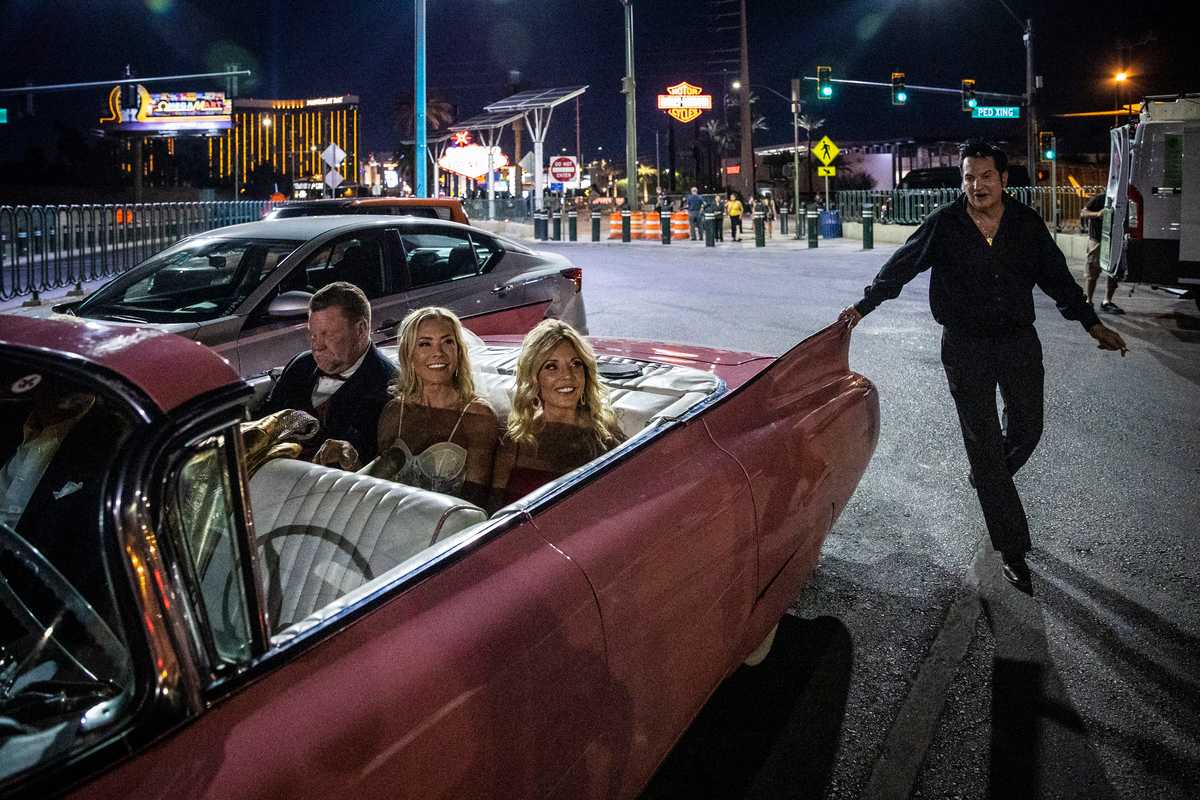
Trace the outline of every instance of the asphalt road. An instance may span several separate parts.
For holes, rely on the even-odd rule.
[[[1200,316],[1195,305],[1143,288],[1117,294],[1128,315],[1105,318],[1132,346],[1128,357],[1100,351],[1077,323],[1062,320],[1047,297],[1035,295],[1046,368],[1046,435],[1017,480],[1033,528],[1033,598],[1005,584],[987,542],[939,357],[940,328],[929,318],[925,275],[864,320],[853,336],[851,366],[877,383],[881,399],[882,429],[877,451],[858,490],[828,538],[818,570],[782,625],[773,653],[758,669],[742,669],[722,686],[653,780],[644,798],[1169,798],[1196,797],[1200,783],[1200,606],[1195,599],[1200,560]],[[707,249],[697,244],[552,244],[583,267],[591,332],[705,344],[777,354],[831,321],[859,296],[892,248],[863,252],[854,240],[810,250],[793,242],[756,250],[751,243]]]

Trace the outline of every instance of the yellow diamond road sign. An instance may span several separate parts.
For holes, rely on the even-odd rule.
[[[813,148],[813,153],[818,160],[823,164],[827,166],[835,159],[840,152],[840,150],[828,136],[824,136]]]
[[[832,166],[819,166],[817,169],[817,177],[835,177],[837,168]]]

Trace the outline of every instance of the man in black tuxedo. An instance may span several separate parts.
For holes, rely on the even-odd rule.
[[[325,285],[310,300],[308,324],[312,349],[295,357],[286,367],[266,402],[264,414],[286,409],[296,409],[308,412],[318,419],[322,428],[311,441],[321,445],[316,451],[306,450],[301,455],[318,463],[354,470],[377,455],[377,426],[383,408],[390,398],[388,387],[398,371],[370,341],[371,309],[365,294],[353,284],[339,281]]]

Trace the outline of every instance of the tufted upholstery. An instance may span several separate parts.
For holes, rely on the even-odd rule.
[[[395,566],[442,538],[487,518],[483,510],[456,498],[370,477],[294,460],[269,461],[250,480],[250,495],[268,606],[275,631],[293,624]]]

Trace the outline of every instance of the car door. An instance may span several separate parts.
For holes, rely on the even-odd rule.
[[[1126,219],[1128,211],[1128,185],[1130,177],[1130,138],[1128,125],[1110,130],[1111,147],[1110,152],[1109,180],[1106,192],[1110,206],[1105,208],[1102,223],[1101,267],[1106,273],[1123,278],[1125,267],[1124,260]]]
[[[502,255],[499,245],[489,238],[477,236],[456,227],[413,226],[399,230],[408,281],[407,304],[410,309],[433,305],[448,308],[463,318],[502,311],[521,306],[524,302],[525,290],[523,285],[491,275],[491,271]]]
[[[373,322],[400,318],[403,310],[403,298],[392,290],[392,281],[388,265],[394,261],[394,237],[385,229],[377,227],[343,234],[328,241],[290,268],[247,316],[238,339],[241,375],[251,377],[285,364],[295,355],[309,349],[306,314],[281,320],[270,317],[266,311],[272,299],[285,292],[294,291],[313,293],[333,281],[347,281],[361,288],[372,304]]]
[[[376,594],[340,610],[311,630],[276,640],[264,654],[248,653],[233,680],[214,678],[205,690],[205,710],[171,737],[136,755],[84,790],[90,799],[151,793],[157,797],[226,798],[448,798],[541,797],[553,792],[583,765],[603,764],[610,749],[603,734],[629,730],[624,706],[614,700],[596,601],[580,568],[544,541],[523,515],[497,518],[489,529],[454,543]],[[236,618],[239,586],[227,580],[207,580],[191,593],[203,596],[190,613],[202,626],[212,662],[238,654]],[[224,528],[225,514],[203,516]],[[203,481],[205,487],[222,486],[220,477]],[[176,571],[186,575],[196,566],[188,562]]]
[[[675,426],[650,444],[635,449],[604,473],[565,496],[549,496],[531,508],[538,531],[585,572],[598,599],[615,693],[627,706],[630,729],[624,739],[618,796],[633,796],[727,672],[755,598],[755,521],[753,504],[744,473],[735,460],[716,445],[701,422],[695,421]]]

